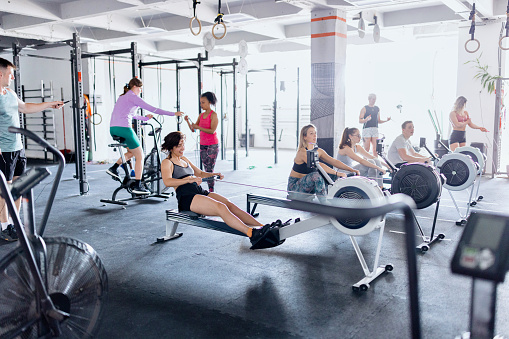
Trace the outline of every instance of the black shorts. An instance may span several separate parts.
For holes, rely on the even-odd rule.
[[[0,155],[0,169],[5,176],[7,181],[11,181],[15,177],[22,175],[25,172],[27,160],[25,156],[25,152],[23,148],[22,150],[11,152],[2,152]]]
[[[464,131],[453,130],[450,137],[449,141],[449,145],[450,145],[454,143],[466,143],[466,132]]]
[[[179,212],[186,211],[191,211],[190,207],[193,199],[196,195],[203,195],[207,196],[209,193],[209,191],[203,189],[201,186],[195,185],[196,186],[191,189],[188,191],[186,188],[186,192],[182,192],[181,191],[182,195],[178,194],[177,198],[178,200],[178,208]],[[188,185],[190,184],[185,184]]]

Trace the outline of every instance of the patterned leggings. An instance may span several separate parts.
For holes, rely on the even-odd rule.
[[[288,183],[287,190],[289,191],[305,193],[311,194],[315,194],[318,196],[325,196],[327,193],[327,188],[324,180],[318,171],[307,174],[303,178],[288,177]]]
[[[219,152],[218,143],[213,145],[200,145],[200,155],[201,161],[206,172],[213,172],[217,157]],[[215,181],[211,180],[207,181],[210,192],[214,192],[214,187]]]

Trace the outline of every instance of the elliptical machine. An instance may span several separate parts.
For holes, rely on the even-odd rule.
[[[120,186],[113,192],[111,199],[101,199],[100,202],[121,205],[125,209],[128,200],[154,198],[160,198],[166,201],[174,192],[166,192],[167,189],[162,182],[161,169],[161,153],[160,148],[162,124],[156,119],[152,119],[160,126],[155,128],[153,125],[146,122],[141,124],[143,126],[150,126],[151,130],[147,135],[153,137],[154,145],[152,149],[145,158],[143,170],[144,170],[141,182],[150,192],[150,194],[138,195],[133,192],[135,181],[131,175],[125,159],[122,147],[128,147],[124,144],[125,138],[113,136],[113,139],[118,143],[109,144],[108,147],[113,147],[115,152],[118,149],[122,163],[121,168],[123,168],[125,174],[123,178],[112,177],[113,180],[120,182]],[[131,194],[131,198],[119,199],[116,198],[117,194],[124,189]]]

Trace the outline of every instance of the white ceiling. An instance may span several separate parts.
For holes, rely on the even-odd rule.
[[[23,46],[37,43],[69,40],[76,31],[84,42],[88,42],[94,50],[104,50],[128,47],[131,41],[137,41],[139,52],[178,57],[195,54],[203,50],[203,35],[211,30],[218,11],[218,1],[202,0],[197,6],[196,14],[203,26],[201,34],[195,37],[190,32],[189,23],[193,13],[193,0],[79,0],[0,0],[0,49],[9,49],[14,41]],[[459,25],[469,25],[468,17],[473,1],[448,0],[265,0],[222,0],[221,11],[224,15],[228,31],[225,38],[217,41],[212,55],[223,56],[238,54],[238,42],[244,40],[248,43],[250,54],[269,52],[310,49],[310,14],[312,10],[332,8],[347,11],[348,43],[359,44],[374,43],[371,35],[372,27],[368,25],[376,14],[381,30],[381,43],[422,36],[456,34]],[[506,0],[476,0],[478,24],[486,20],[505,20]],[[364,39],[360,39],[357,32],[359,12],[366,21],[367,33]],[[251,19],[240,22],[228,22],[238,17]]]

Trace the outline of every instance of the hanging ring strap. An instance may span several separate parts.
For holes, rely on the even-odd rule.
[[[215,39],[220,40],[226,36],[227,30],[226,26],[222,18],[224,14],[220,14],[222,13],[218,14],[215,20],[215,23],[212,29],[212,34]],[[215,29],[218,25],[222,25],[224,30],[223,34],[219,36],[216,36],[215,32],[214,34]]]
[[[505,32],[506,30],[505,36],[501,37],[499,41],[499,45],[500,49],[505,50],[509,50],[509,47],[503,47],[502,42],[504,39],[509,37],[509,2],[507,7],[506,14],[507,19],[506,17]]]
[[[196,0],[193,0],[193,16],[190,20],[189,26],[192,34],[195,36],[199,35],[201,33],[202,27],[201,21],[197,18],[196,13],[196,8],[197,4],[200,4],[200,2]],[[195,21],[196,20],[198,24],[198,30],[196,33],[193,29],[192,24],[193,26],[193,21]]]
[[[212,33],[213,37],[217,40],[220,40],[225,37],[226,33],[227,33],[227,29],[223,19],[224,14],[222,13],[221,12],[221,0],[219,0],[218,3],[218,13],[214,21],[215,23],[212,28]],[[220,36],[216,36],[216,34],[214,32],[216,28],[218,25],[222,25],[224,30],[223,34]]]
[[[465,50],[469,53],[474,53],[478,51],[480,47],[480,42],[474,37],[475,33],[475,4],[474,2],[472,10],[470,13],[469,19],[471,20],[471,24],[470,28],[469,33],[471,36],[471,38],[465,42]],[[474,41],[477,45],[473,44],[475,48],[471,49],[467,48],[470,41]]]

